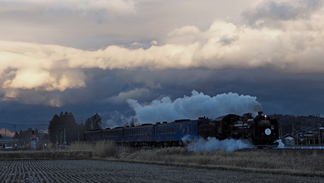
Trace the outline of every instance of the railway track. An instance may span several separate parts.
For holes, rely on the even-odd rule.
[[[298,153],[302,153],[304,155],[311,155],[315,153],[318,154],[323,154],[324,156],[324,148],[320,149],[300,148],[282,148],[264,149],[253,148],[249,149],[241,149],[237,151],[240,152],[250,152],[255,151],[264,152],[279,153],[277,154],[286,153],[293,154]]]

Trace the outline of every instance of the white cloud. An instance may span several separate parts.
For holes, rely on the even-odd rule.
[[[196,0],[190,1],[180,0],[176,1],[116,0],[118,1],[107,0],[104,2],[119,2],[125,5],[125,11],[120,8],[114,8],[111,6],[103,6],[99,9],[90,3],[101,2],[94,0],[69,0],[65,1],[61,0],[37,1],[25,0],[0,0],[0,24],[5,26],[1,27],[0,36],[0,40],[29,42],[47,44],[54,44],[90,50],[102,49],[110,45],[129,45],[136,41],[143,44],[149,44],[148,40],[155,40],[161,45],[165,44],[163,37],[173,30],[188,25],[195,26],[204,31],[216,17],[223,18],[230,16],[239,19],[240,13],[247,5],[252,0],[239,0],[234,3],[238,6],[233,7],[231,2],[223,1],[206,0],[204,2]],[[78,4],[87,4],[88,8],[77,8]]]
[[[49,91],[58,90],[63,91],[67,88],[72,88],[85,87],[85,77],[79,69],[88,68],[115,69],[130,69],[142,67],[152,69],[179,69],[198,68],[215,69],[232,68],[237,69],[272,68],[283,72],[302,73],[324,72],[324,66],[322,63],[324,43],[324,35],[322,30],[324,21],[323,17],[315,16],[315,19],[305,20],[303,25],[300,21],[291,20],[287,23],[283,30],[264,27],[256,29],[245,25],[240,26],[222,21],[217,21],[212,24],[209,29],[205,31],[201,31],[196,28],[191,26],[177,29],[169,34],[196,36],[194,41],[185,44],[180,42],[158,46],[153,45],[147,49],[130,49],[113,45],[102,50],[88,51],[60,46],[4,41],[0,42],[1,47],[0,51],[1,67],[1,73],[6,69],[14,69],[7,78],[11,78],[4,82],[3,88],[21,88],[25,89],[42,88]],[[69,75],[63,70],[74,70],[76,74]],[[60,76],[56,75],[52,70],[56,70],[63,74]]]
[[[191,34],[193,35],[197,35],[201,32],[200,31],[197,27],[193,26],[183,26],[185,27],[178,28],[172,31],[167,35],[170,36],[178,36]]]
[[[48,72],[44,71],[28,70],[20,70],[16,73],[17,75],[13,80],[9,81],[7,81],[4,83],[4,87],[13,88],[18,88],[29,89],[36,88],[42,85],[43,85],[49,81],[49,82],[53,82],[53,79]]]
[[[67,88],[85,87],[85,75],[80,71],[64,70],[69,69],[62,59],[61,54],[65,53],[55,54],[53,53],[57,46],[49,46],[52,48],[47,50],[47,46],[35,44],[7,42],[1,41],[0,45],[2,49],[0,49],[0,63],[1,67],[0,72],[6,80],[2,86],[4,88],[38,89],[41,88],[48,91],[58,90],[63,91]],[[8,73],[4,72],[7,69],[12,69],[12,71]]]
[[[19,11],[35,11],[35,9],[41,10],[42,8],[44,13],[45,12],[59,15],[62,14],[71,12],[72,13],[76,13],[83,16],[87,15],[89,13],[95,12],[106,11],[104,13],[111,16],[120,15],[127,15],[136,13],[136,3],[132,0],[49,0],[45,1],[35,0],[0,0],[3,4],[3,8],[0,8],[0,12]]]
[[[198,41],[187,44],[167,44],[159,46],[152,46],[147,49],[130,49],[118,46],[109,46],[103,50],[92,51],[88,51],[60,46],[48,45],[38,45],[9,42],[9,45],[15,45],[16,50],[1,51],[1,56],[8,67],[37,67],[48,69],[52,67],[57,67],[78,69],[83,68],[122,69],[130,69],[140,67],[144,67],[152,69],[163,69],[174,68],[178,69],[197,68],[219,69],[226,68],[243,68],[247,69],[251,68],[268,67],[286,72],[304,72],[308,73],[315,72],[323,72],[324,68],[318,65],[323,54],[324,43],[320,40],[324,39],[323,31],[317,30],[320,26],[314,24],[322,24],[317,20],[307,22],[317,27],[317,29],[307,29],[298,22],[292,22],[288,23],[284,30],[267,28],[255,29],[245,25],[239,26],[229,23],[221,21],[214,22],[208,30],[202,33],[196,38]],[[6,50],[6,44],[3,44],[3,49]],[[10,62],[14,60],[18,62]],[[304,61],[308,58],[307,62]]]
[[[324,36],[323,32],[324,26],[324,11],[323,6],[314,6],[320,1],[266,1],[259,1],[244,13],[245,18],[250,21],[250,24],[237,24],[220,20],[214,21],[209,28],[203,30],[198,26],[190,24],[173,29],[158,39],[159,43],[150,36],[145,39],[152,40],[150,48],[139,48],[133,49],[118,45],[112,45],[99,49],[90,51],[64,46],[49,44],[29,43],[21,41],[0,41],[0,81],[1,91],[8,98],[14,98],[21,94],[16,90],[60,91],[64,91],[69,88],[75,88],[86,87],[87,78],[83,70],[89,68],[114,69],[123,69],[146,68],[153,70],[202,68],[203,69],[249,69],[266,68],[291,73],[324,73],[323,57],[324,53]],[[89,12],[110,12],[115,15],[124,15],[136,12],[136,1],[113,0],[81,1],[74,0],[66,1],[38,1],[34,0],[20,1],[1,1],[8,9],[0,8],[0,11],[12,11],[16,8],[23,9],[22,4],[27,5],[28,12],[34,6],[46,7],[52,11],[56,10],[63,11],[66,7],[69,11],[81,13],[87,16]],[[132,40],[127,45],[140,46],[142,41]],[[127,26],[117,29],[130,32]],[[153,83],[152,88],[161,86]],[[125,98],[126,92],[118,98]],[[70,31],[76,34],[82,31]],[[264,10],[262,16],[257,16]],[[135,29],[140,32],[142,29]]]
[[[153,45],[157,45],[157,41],[156,40],[152,40],[154,41],[151,41],[152,46]]]

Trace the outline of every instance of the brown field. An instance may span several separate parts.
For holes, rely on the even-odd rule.
[[[40,183],[77,182],[144,182],[142,183],[151,182],[161,183],[170,182],[181,182],[185,183],[192,182],[239,182],[237,183],[249,182],[256,183],[261,182],[265,183],[276,182],[298,183],[317,182],[321,182],[323,178],[317,177],[301,177],[286,175],[282,175],[255,173],[245,173],[238,171],[226,171],[226,170],[194,168],[170,166],[162,166],[158,165],[118,162],[105,161],[85,160],[21,160],[17,161],[0,161],[0,182],[6,183],[13,182]]]

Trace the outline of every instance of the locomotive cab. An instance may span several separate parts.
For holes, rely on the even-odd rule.
[[[201,124],[199,127],[199,136],[204,139],[207,140],[209,136],[210,137],[215,137],[215,122],[209,122],[209,124]]]
[[[203,117],[199,117],[198,120],[198,124],[199,138],[202,138],[206,140],[209,138],[207,137],[215,137],[215,122],[210,120],[210,119]]]

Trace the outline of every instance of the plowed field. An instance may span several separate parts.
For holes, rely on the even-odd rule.
[[[324,179],[317,177],[300,177],[284,175],[263,174],[255,173],[245,173],[233,171],[213,170],[179,167],[131,163],[88,160],[32,160],[26,161],[0,161],[0,182],[33,182],[37,183],[48,182],[129,182],[210,182],[302,182],[320,182]]]

